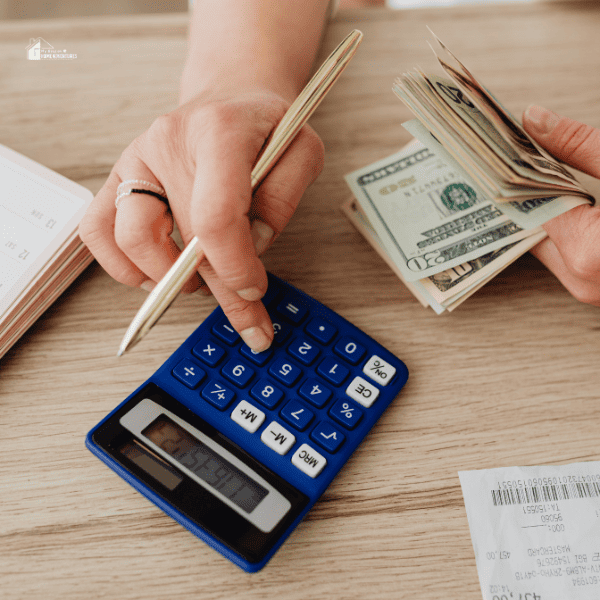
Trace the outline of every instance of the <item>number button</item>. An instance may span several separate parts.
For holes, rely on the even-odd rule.
[[[307,379],[302,385],[299,390],[299,395],[318,408],[323,407],[331,397],[332,391],[327,388],[315,379]]]
[[[250,367],[235,360],[230,360],[223,368],[221,372],[228,379],[239,387],[244,387],[247,385],[254,375],[254,371]]]
[[[270,348],[265,351],[258,353],[252,350],[245,344],[243,344],[240,349],[240,353],[259,366],[263,366],[267,362],[271,356],[273,352],[271,348]]]
[[[330,453],[336,452],[345,440],[345,436],[328,422],[326,421],[322,421],[314,428],[310,435],[310,438]]]
[[[360,421],[363,415],[362,410],[351,401],[339,400],[331,407],[329,414],[334,420],[348,429],[353,429]]]
[[[267,379],[261,379],[258,383],[253,386],[250,391],[250,395],[267,408],[272,409],[278,404],[284,395],[281,390],[273,385]]]
[[[297,429],[301,431],[305,429],[313,419],[314,415],[311,411],[306,408],[299,402],[295,400],[290,400],[283,408],[280,413],[281,417],[287,422]]]
[[[280,358],[274,361],[269,368],[269,373],[280,382],[287,386],[293,386],[298,380],[302,373],[301,369],[285,360]]]
[[[349,362],[354,365],[358,364],[366,352],[366,348],[358,343],[350,337],[343,337],[338,341],[334,347],[334,352]]]
[[[202,397],[221,411],[222,410],[226,409],[235,397],[235,393],[231,390],[216,382],[210,382],[202,391]]]
[[[325,358],[317,368],[317,373],[318,373],[331,383],[337,386],[341,385],[348,376],[350,371],[344,366],[330,357]]]
[[[318,348],[314,343],[306,341],[302,339],[296,339],[287,349],[288,353],[296,358],[302,363],[307,366],[313,363],[319,354],[320,352]]]
[[[232,345],[236,343],[240,335],[235,331],[226,318],[222,318],[213,326],[212,330],[215,335],[220,339],[226,343]]]
[[[192,352],[195,356],[199,358],[208,365],[212,367],[216,366],[225,354],[225,350],[210,340],[204,340],[194,346]]]
[[[251,433],[255,433],[265,420],[265,413],[264,413],[243,399],[234,409],[231,415],[232,420]]]
[[[273,343],[275,345],[282,345],[289,337],[293,329],[287,324],[283,323],[279,320],[273,319],[274,338]]]
[[[285,296],[283,300],[277,305],[277,312],[278,312],[286,317],[295,324],[299,324],[305,317],[308,311],[307,307],[305,306],[295,298],[291,296]]]
[[[196,388],[204,378],[206,374],[199,366],[198,364],[186,358],[176,365],[172,372],[173,376],[189,388],[192,389]]]
[[[311,319],[305,329],[306,333],[323,344],[327,344],[335,337],[337,330],[334,326],[325,320],[317,317]]]
[[[363,368],[363,373],[365,374],[378,383],[383,386],[387,385],[393,378],[396,372],[396,368],[381,358],[375,355],[372,355]]]

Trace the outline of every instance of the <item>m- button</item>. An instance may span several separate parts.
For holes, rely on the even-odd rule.
[[[327,463],[326,459],[307,444],[302,444],[293,455],[291,461],[293,465],[312,478],[314,478],[319,475]]]

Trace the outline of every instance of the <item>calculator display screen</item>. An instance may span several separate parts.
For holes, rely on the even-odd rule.
[[[201,479],[219,493],[248,513],[252,512],[257,505],[264,499],[268,491],[217,453],[214,449],[210,448],[162,413],[158,418],[142,431],[142,434],[169,455],[178,463]]]
[[[184,478],[179,474],[162,459],[147,449],[135,440],[128,442],[120,448],[120,451],[133,462],[152,476],[170,490],[173,490]]]

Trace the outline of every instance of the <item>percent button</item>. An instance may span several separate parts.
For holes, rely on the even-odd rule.
[[[363,416],[363,411],[353,402],[345,400],[338,400],[332,407],[329,412],[332,419],[346,428],[351,429],[355,428]]]

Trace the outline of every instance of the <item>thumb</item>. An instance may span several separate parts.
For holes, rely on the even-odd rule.
[[[539,106],[531,105],[525,111],[523,117],[523,125],[528,134],[539,144],[559,160],[579,170],[600,179],[600,130],[566,117],[562,117],[555,113]]]

